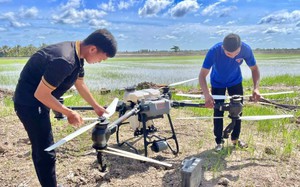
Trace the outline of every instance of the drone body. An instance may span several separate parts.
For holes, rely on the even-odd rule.
[[[144,146],[145,156],[147,156],[147,146],[151,144],[151,149],[156,152],[158,152],[167,149],[168,147],[172,150],[173,154],[178,154],[178,144],[176,136],[170,115],[171,105],[171,101],[163,96],[158,89],[150,89],[136,90],[133,88],[129,88],[125,90],[124,98],[124,102],[121,102],[119,107],[117,107],[117,111],[119,112],[119,116],[124,115],[127,111],[134,107],[138,107],[139,111],[136,115],[130,117],[128,120],[131,126],[134,131],[134,136],[142,135],[144,139]],[[160,137],[157,135],[150,136],[158,130],[154,125],[153,119],[163,118],[165,114],[168,118],[172,134],[170,137]],[[120,128],[118,128],[117,133],[117,142],[119,146],[127,145],[138,153],[137,149],[127,142],[120,142],[119,139]],[[167,141],[171,139],[175,140],[176,149],[172,148]],[[156,140],[147,141],[152,138]]]

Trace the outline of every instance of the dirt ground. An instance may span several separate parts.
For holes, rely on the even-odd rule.
[[[176,156],[168,149],[155,153],[148,146],[148,157],[172,164],[171,168],[151,163],[146,163],[113,155],[104,154],[104,159],[108,167],[106,172],[100,172],[97,161],[97,155],[92,146],[91,135],[90,131],[83,136],[70,141],[57,149],[57,178],[59,183],[66,187],[80,186],[89,187],[104,186],[172,186],[176,187],[182,185],[182,161],[187,158],[196,157],[202,159],[202,172],[197,175],[202,178],[202,186],[206,187],[217,186],[233,186],[237,187],[264,186],[280,187],[285,186],[300,186],[300,145],[295,145],[290,157],[281,157],[279,153],[283,146],[281,141],[273,138],[273,134],[262,133],[258,131],[254,122],[243,122],[242,127],[241,139],[249,143],[249,148],[243,150],[232,146],[231,142],[226,140],[224,150],[218,153],[214,151],[214,143],[212,120],[183,120],[175,119],[179,116],[192,116],[191,112],[181,108],[171,110],[171,116],[179,145],[179,152]],[[14,114],[0,118],[0,186],[37,187],[39,185],[31,159],[30,144],[23,126]],[[134,145],[143,156],[143,142],[141,138],[136,139],[129,125],[125,125],[120,128],[120,141],[126,140]],[[170,136],[170,124],[165,116],[163,119],[155,119],[154,124],[158,129],[157,136]],[[56,141],[70,133],[62,130],[67,126],[66,122],[56,126],[57,121],[53,120],[53,131]],[[116,133],[110,137],[108,145],[115,148],[119,148],[116,144]],[[291,128],[300,128],[299,124],[289,120],[287,125]],[[2,103],[4,97],[10,97],[12,93],[1,93],[0,98]],[[123,146],[119,149],[130,151],[127,146]],[[171,139],[170,144],[175,147]]]

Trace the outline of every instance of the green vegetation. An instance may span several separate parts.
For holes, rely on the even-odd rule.
[[[267,120],[254,122],[248,121],[243,121],[243,126],[242,133],[244,140],[248,142],[250,146],[245,152],[252,155],[253,160],[266,157],[270,157],[283,160],[292,158],[299,146],[300,142],[300,131],[299,126],[295,121],[296,119],[278,119],[280,120]],[[270,96],[266,97],[282,104],[300,105],[299,96],[300,76],[286,75],[275,76],[262,78],[260,91],[263,93],[285,91],[294,90],[296,93]],[[199,64],[199,69],[204,56],[200,55],[198,56],[167,56],[117,57],[109,60],[111,64],[123,62],[128,63],[133,66],[146,66],[155,69],[160,69],[159,63],[180,65],[193,64]],[[28,58],[0,58],[0,82],[4,85],[15,85],[21,68]],[[208,151],[204,156],[208,158],[204,165],[206,169],[212,171],[215,177],[225,168],[224,164],[224,160],[232,155],[233,148],[228,146],[221,153],[216,155],[213,151]],[[300,111],[287,111],[272,107],[246,102],[243,111],[243,116],[283,114],[287,113],[294,114],[296,118],[300,117]],[[123,78],[130,75],[122,72],[128,67],[124,66],[108,71],[109,67],[102,67],[104,73],[99,74],[100,70],[95,68],[90,70],[91,74],[87,75],[87,79],[91,79],[95,82],[101,82],[104,77],[108,79]],[[99,90],[93,90],[93,94],[98,102],[103,105],[108,105],[115,97],[122,99],[125,91],[115,90],[105,95],[101,95]],[[6,95],[0,98],[0,118],[15,115],[13,108],[12,95]],[[53,127],[56,133],[56,139],[62,138],[66,135],[74,131],[74,128],[70,126],[66,127],[66,122],[58,121],[52,118],[54,123]],[[212,110],[201,108],[187,108],[176,109],[189,116],[213,116]],[[286,59],[291,60],[300,58],[300,54],[256,54],[257,60],[272,59]],[[64,101],[66,106],[86,106],[87,104],[77,93],[69,91],[66,95],[74,95]],[[262,155],[255,155],[255,144],[259,143],[267,145],[272,144],[273,151],[271,155],[266,153],[259,153]],[[86,146],[86,139],[90,140],[89,134],[85,134],[75,141],[79,146],[79,150],[78,154],[81,154],[80,150],[84,150]],[[252,79],[245,79],[243,82],[245,94],[251,94],[252,90]],[[195,143],[198,147],[202,147],[206,143],[205,139],[212,139],[212,133],[207,133]],[[190,86],[177,86],[176,89],[185,93],[194,88]],[[190,98],[180,97],[173,94],[173,100],[186,100]],[[83,113],[89,117],[96,115],[91,111]],[[230,123],[230,119],[226,117],[224,124]],[[203,100],[193,100],[193,102],[203,103]],[[203,123],[211,123],[211,120],[204,120]],[[262,142],[257,142],[258,136]]]

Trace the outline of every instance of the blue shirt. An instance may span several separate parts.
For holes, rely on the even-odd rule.
[[[213,46],[208,52],[203,63],[202,68],[208,69],[212,68],[210,76],[210,82],[212,87],[219,88],[224,88],[234,86],[242,82],[242,75],[240,66],[244,60],[249,67],[256,65],[256,61],[250,46],[242,42],[241,49],[240,53],[234,58],[227,57],[222,47],[222,41]]]

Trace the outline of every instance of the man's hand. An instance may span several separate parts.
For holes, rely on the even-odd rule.
[[[77,127],[81,126],[84,122],[82,118],[81,117],[78,112],[74,111],[71,111],[67,116],[68,122],[75,127]]]
[[[261,97],[260,93],[258,89],[254,89],[252,93],[252,95],[251,100],[255,102],[259,101]]]
[[[98,106],[94,108],[95,113],[99,116],[101,116],[105,113],[109,114],[107,113],[109,113],[105,108],[101,106]]]
[[[205,107],[210,108],[214,108],[214,101],[213,97],[209,94],[205,95]]]

